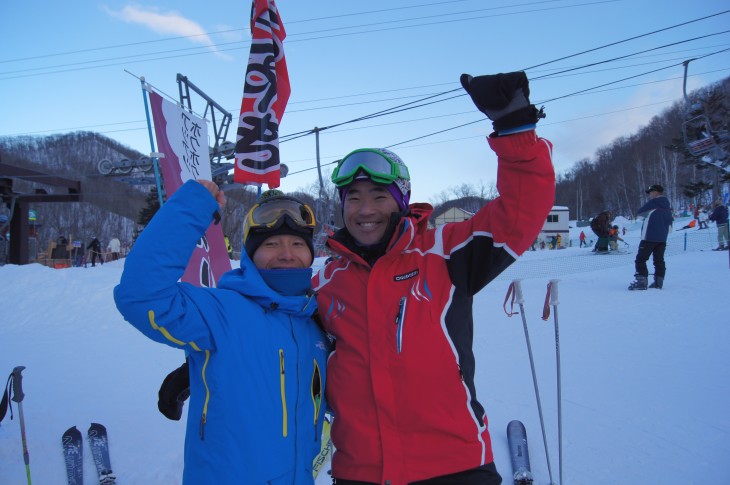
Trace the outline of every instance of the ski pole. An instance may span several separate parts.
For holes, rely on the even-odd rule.
[[[553,308],[553,316],[555,328],[556,355],[557,379],[558,421],[558,435],[559,457],[559,484],[563,485],[563,474],[562,459],[563,455],[562,444],[562,408],[561,385],[561,371],[560,348],[558,318],[558,307],[559,302],[558,295],[558,286],[559,280],[555,279],[549,281],[548,289],[550,296],[550,304]]]
[[[539,415],[548,471],[550,481],[550,485],[554,485],[551,468],[551,462],[549,456],[548,445],[546,435],[542,408],[533,356],[526,319],[524,307],[524,299],[521,286],[521,280],[517,279],[512,282],[514,288],[516,301],[519,305],[525,336],[530,363],[536,399]]]
[[[22,371],[26,368],[23,366],[17,366],[12,370],[13,382],[13,395],[12,400],[17,403],[21,433],[21,437],[23,449],[23,454],[27,477],[28,485],[31,485],[31,478],[29,462],[29,455],[27,445],[23,409],[22,401],[24,398],[24,394],[22,388]]]

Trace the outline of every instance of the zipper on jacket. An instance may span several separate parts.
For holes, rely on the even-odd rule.
[[[287,409],[286,396],[285,377],[284,354],[284,350],[279,348],[280,368],[280,384],[282,407],[282,433],[283,437],[287,437],[288,433],[287,420],[288,422]]]
[[[400,354],[402,350],[403,336],[403,329],[406,307],[406,298],[405,296],[400,299],[398,314],[397,314],[395,322],[397,326],[396,335],[396,341],[397,353]]]
[[[204,428],[207,421],[207,414],[208,406],[210,398],[210,393],[206,377],[206,372],[210,357],[210,351],[205,349],[205,354],[206,356],[202,371],[202,378],[206,391],[206,395],[204,403],[203,410],[200,423],[200,428],[199,432],[201,440],[204,440]]]
[[[316,359],[314,359],[314,368],[312,380],[312,398],[314,406],[314,442],[318,441],[318,436],[317,429],[319,413],[321,407],[322,393],[322,384],[321,375],[318,363]]]

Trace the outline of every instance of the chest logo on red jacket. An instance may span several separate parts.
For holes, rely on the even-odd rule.
[[[419,271],[420,270],[416,269],[407,273],[399,275],[394,276],[394,280],[395,282],[404,281],[415,277],[419,275]]]
[[[334,297],[332,301],[331,301],[326,313],[326,319],[329,321],[333,321],[341,316],[345,310],[346,306],[341,302]]]

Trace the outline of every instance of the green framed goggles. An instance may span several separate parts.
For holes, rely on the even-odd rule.
[[[350,185],[360,171],[365,172],[373,182],[381,184],[389,184],[398,179],[410,180],[408,168],[404,165],[395,162],[383,153],[369,149],[357,150],[349,154],[339,162],[333,173],[331,178],[333,183],[339,188]]]

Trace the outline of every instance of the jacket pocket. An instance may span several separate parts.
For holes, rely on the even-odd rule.
[[[314,413],[314,438],[317,442],[319,438],[317,431],[319,414],[321,408],[322,398],[322,380],[319,365],[316,359],[314,359],[314,366],[311,389]]]
[[[288,415],[286,397],[286,389],[284,357],[284,350],[279,348],[280,376],[280,386],[282,409],[282,433],[283,437],[287,437],[288,433],[288,428],[287,424],[288,420]]]
[[[404,296],[400,299],[398,313],[395,320],[396,326],[396,349],[398,354],[402,353],[403,341],[403,334],[405,317],[407,297]]]

